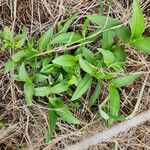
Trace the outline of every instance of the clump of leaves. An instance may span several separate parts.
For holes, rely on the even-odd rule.
[[[114,122],[112,121],[123,119],[119,112],[120,110],[120,99],[119,88],[130,84],[140,76],[140,72],[124,74],[124,65],[126,61],[126,53],[123,44],[129,44],[143,52],[150,52],[150,37],[145,37],[142,35],[145,29],[145,24],[143,15],[138,0],[134,0],[133,5],[133,13],[130,24],[130,28],[117,20],[107,16],[88,15],[84,23],[81,31],[79,33],[68,31],[69,27],[79,14],[76,14],[68,19],[67,21],[60,25],[60,24],[55,28],[51,28],[41,35],[41,36],[36,43],[34,36],[31,40],[28,38],[26,29],[21,33],[16,36],[15,37],[8,27],[5,27],[2,33],[2,46],[4,50],[10,48],[15,49],[15,52],[5,64],[5,70],[8,72],[12,70],[16,73],[12,78],[23,83],[24,93],[27,106],[32,106],[34,97],[47,97],[48,101],[48,109],[47,116],[49,125],[46,137],[46,142],[49,142],[53,135],[58,117],[69,123],[78,124],[83,123],[73,115],[69,109],[73,108],[76,101],[82,103],[85,93],[92,87],[92,83],[96,81],[96,85],[87,104],[89,108],[94,105],[105,87],[108,91],[109,106],[109,110],[105,111],[107,100],[106,98],[99,107],[100,116],[109,123]],[[88,48],[90,44],[99,38],[101,45],[94,51]],[[88,26],[92,23],[97,27],[90,33],[87,32]],[[64,98],[64,94],[70,100],[67,104]],[[119,42],[115,43],[115,38],[119,38]]]

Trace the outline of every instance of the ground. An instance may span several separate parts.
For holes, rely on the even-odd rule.
[[[64,122],[60,120],[57,124],[57,129],[54,138],[48,146],[44,142],[44,135],[47,127],[46,110],[46,102],[37,100],[34,104],[32,108],[29,108],[25,105],[23,93],[20,84],[11,81],[10,77],[10,73],[4,73],[4,64],[13,51],[9,50],[4,53],[0,53],[0,124],[0,129],[0,150],[43,150],[41,149],[50,150],[61,150],[69,144],[75,143],[86,137],[90,136],[99,131],[102,131],[105,127],[103,122],[96,119],[97,115],[95,106],[91,111],[85,106],[86,100],[83,104],[82,109],[78,110],[74,110],[74,114],[86,123],[82,126],[75,126]],[[9,26],[13,29],[15,33],[19,31],[22,25],[26,25],[30,30],[30,34],[34,34],[38,36],[43,30],[45,30],[51,26],[55,26],[58,21],[65,19],[76,12],[80,12],[80,17],[72,25],[72,30],[78,30],[81,26],[82,18],[87,14],[96,13],[100,13],[100,8],[98,0],[13,0],[0,0],[0,27]],[[150,108],[150,77],[148,73],[146,73],[132,85],[122,89],[121,92],[122,97],[121,114],[128,115],[132,113],[136,105],[138,106],[137,113],[142,112]],[[114,147],[114,143],[118,143],[118,149],[129,150],[150,150],[150,122],[147,122],[137,127],[132,129],[126,133],[121,134],[109,142],[94,146],[89,150],[109,150]],[[150,72],[150,55],[141,53],[134,50],[130,46],[126,45],[126,51],[128,55],[126,66],[126,71],[141,71]],[[128,24],[131,13],[131,0],[116,0],[110,10],[110,16],[122,21],[124,24]],[[147,24],[146,30],[144,34],[150,36],[150,0],[142,0],[141,2]],[[103,1],[104,9],[108,11],[108,1]],[[137,102],[140,102],[139,106]]]

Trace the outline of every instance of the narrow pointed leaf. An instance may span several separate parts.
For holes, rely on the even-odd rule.
[[[135,80],[142,74],[140,73],[131,73],[127,75],[125,75],[123,76],[118,78],[111,81],[111,83],[114,87],[119,88],[123,86],[126,86],[130,84]]]
[[[75,91],[71,99],[72,101],[77,99],[81,97],[89,88],[91,85],[92,81],[92,77],[91,76],[87,74],[87,75],[84,76],[84,77],[79,83],[76,90]]]
[[[20,81],[26,82],[30,82],[30,79],[25,67],[25,64],[23,62],[22,64],[19,68],[19,77]]]
[[[112,31],[107,31],[103,32],[102,44],[102,48],[105,49],[110,49],[112,46],[114,42],[114,35]]]
[[[34,87],[33,83],[30,83],[28,82],[24,84],[24,88],[25,100],[28,106],[31,106],[32,104],[34,92]]]
[[[54,109],[53,105],[49,102],[48,103],[48,111],[47,115],[48,123],[48,128],[46,138],[46,143],[49,144],[52,137],[55,131],[56,123],[57,119],[57,115],[55,111],[52,109]]]
[[[35,92],[34,95],[37,96],[48,96],[50,94],[58,94],[66,91],[67,89],[68,91],[69,85],[67,82],[62,82],[58,84],[53,86],[54,87],[48,86],[47,86],[35,88]]]
[[[50,38],[52,38],[53,32],[53,28],[51,28],[47,30],[40,38],[38,42],[38,46],[40,51],[44,51],[47,47],[50,42]]]
[[[83,55],[88,62],[93,63],[94,63],[96,59],[92,51],[84,47],[82,49]]]
[[[69,18],[68,19],[65,23],[62,29],[59,33],[59,34],[62,33],[63,33],[67,32],[74,20],[77,18],[78,14],[79,13],[75,13],[74,15]]]
[[[140,38],[136,40],[134,40],[131,44],[132,46],[136,48],[136,49],[141,51],[142,52],[146,53],[150,53],[150,37],[143,37],[141,38]]]
[[[75,118],[71,112],[69,110],[62,100],[54,98],[50,98],[49,100],[52,105],[55,109],[55,111],[57,114],[59,116],[64,120],[68,122],[68,123],[79,124],[80,124],[80,121],[76,118]]]
[[[100,94],[102,89],[102,84],[101,83],[97,83],[96,87],[88,103],[88,107],[92,107],[90,106],[94,105]]]
[[[141,37],[143,32],[144,32],[145,28],[145,25],[144,16],[141,9],[139,2],[139,0],[133,0],[133,10],[132,17],[130,22],[130,26],[132,35],[131,37],[132,39],[136,39]]]
[[[100,51],[102,54],[104,59],[104,63],[108,66],[115,62],[115,57],[113,53],[111,51],[102,49],[99,48],[98,51]]]
[[[79,60],[80,67],[86,72],[91,75],[95,72],[96,68],[97,67],[95,67],[91,64],[89,63],[81,57]]]
[[[110,104],[109,108],[111,110],[109,111],[111,116],[115,116],[115,117],[119,115],[120,105],[120,96],[118,91],[119,90],[114,87],[115,86],[109,85],[108,90],[109,92]]]

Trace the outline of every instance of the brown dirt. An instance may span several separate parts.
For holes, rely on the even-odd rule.
[[[4,123],[4,127],[0,131],[0,150],[40,150],[44,149],[51,150],[58,150],[64,148],[66,145],[75,143],[80,140],[104,129],[104,123],[96,119],[97,115],[96,110],[96,105],[91,112],[86,106],[86,100],[83,104],[82,109],[74,111],[77,116],[85,122],[81,127],[68,124],[60,120],[57,124],[57,130],[51,144],[47,145],[44,142],[44,135],[47,127],[46,110],[46,102],[35,102],[32,108],[25,107],[23,93],[19,85],[10,79],[11,74],[6,74],[4,71],[4,63],[8,58],[11,53],[11,50],[7,50],[6,54],[2,53],[0,55],[0,123]],[[0,0],[0,27],[9,26],[16,32],[21,29],[22,24],[30,28],[30,34],[34,33],[38,34],[60,21],[66,18],[76,12],[80,12],[80,18],[71,27],[75,29],[81,28],[80,19],[81,18],[90,13],[99,13],[99,7],[98,0],[13,0],[15,1],[7,0]],[[120,135],[111,141],[106,143],[103,143],[92,148],[89,150],[111,150],[114,146],[113,141],[118,143],[118,150],[150,150],[150,123],[148,122],[132,129],[128,132]],[[137,113],[139,113],[150,108],[150,75],[149,77],[145,74],[131,86],[121,89],[122,97],[121,113],[125,115],[130,115],[133,111],[138,98],[141,101]],[[128,57],[126,65],[126,71],[150,71],[150,55],[139,53],[127,45],[126,46],[126,50],[128,54]],[[131,2],[128,0],[119,0],[115,2],[110,11],[110,15],[122,21],[126,24],[129,23],[129,19],[131,14]],[[142,7],[145,14],[145,18],[147,22],[147,27],[144,35],[150,35],[150,0],[142,0]],[[108,5],[107,1],[104,1],[104,7],[107,11]],[[144,91],[141,90],[144,82]],[[101,101],[101,97],[98,102],[99,104]]]

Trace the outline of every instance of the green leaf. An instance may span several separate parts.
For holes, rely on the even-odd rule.
[[[48,65],[41,67],[43,68],[39,71],[42,73],[51,73],[54,69],[54,65],[52,64],[48,64]]]
[[[140,38],[136,40],[132,41],[131,45],[142,52],[149,53],[150,53],[150,37],[143,37],[141,38]]]
[[[92,107],[90,106],[94,105],[100,94],[102,89],[102,84],[98,82],[94,91],[88,103],[88,107]]]
[[[96,59],[92,51],[84,47],[82,49],[83,55],[88,62],[93,63],[94,63]]]
[[[47,78],[48,80],[48,76],[42,75],[44,74],[36,73],[34,76],[35,79],[33,80],[36,82],[42,82],[46,81]]]
[[[108,87],[110,101],[109,110],[111,116],[116,116],[114,117],[118,116],[120,109],[120,96],[118,91],[114,86],[110,85]]]
[[[59,33],[60,35],[60,33],[64,33],[68,31],[69,28],[73,22],[77,17],[79,13],[75,13],[74,15],[69,18],[68,19],[65,23],[62,29]]]
[[[82,28],[82,34],[84,38],[86,37],[86,33],[89,25],[90,23],[90,21],[88,17],[84,22]]]
[[[122,42],[126,44],[127,43],[130,41],[131,33],[131,32],[127,26],[123,25],[118,28],[110,30],[114,33],[115,36],[119,37],[119,38]]]
[[[138,73],[131,73],[127,75],[120,77],[111,81],[111,83],[114,87],[119,88],[123,86],[126,86],[130,84],[135,80],[142,74],[140,73],[136,72]]]
[[[55,64],[63,66],[74,66],[76,61],[75,57],[71,55],[65,54],[67,55],[62,55],[54,59],[52,62]]]
[[[35,88],[35,92],[34,95],[37,96],[48,96],[50,94],[58,94],[66,91],[67,89],[68,91],[69,85],[68,83],[64,81],[65,82],[62,82],[58,84],[53,86],[54,87],[48,86]]]
[[[110,68],[112,68],[116,71],[114,72],[121,73],[119,72],[124,72],[124,70],[119,64],[115,63],[111,64]]]
[[[100,16],[93,14],[95,15],[89,15],[88,17],[90,20],[103,28],[103,27],[108,28],[116,26],[121,24],[119,21],[114,19],[110,17],[104,16]]]
[[[39,87],[35,88],[35,90],[34,95],[37,96],[48,96],[49,95],[51,90],[51,86],[45,86],[43,87]]]
[[[23,81],[24,82],[30,82],[30,79],[28,74],[25,68],[25,64],[23,62],[22,64],[19,68],[19,80]]]
[[[51,88],[50,93],[57,93],[55,94],[60,93],[67,91],[69,87],[69,84],[66,82],[64,81],[52,87]]]
[[[79,124],[80,124],[80,121],[72,115],[72,114],[62,100],[55,98],[49,98],[50,103],[52,104],[55,109],[55,111],[57,114],[59,116],[64,120],[68,122],[68,123]]]
[[[50,42],[50,38],[52,37],[53,33],[53,28],[51,28],[47,30],[40,38],[38,42],[38,47],[40,51],[44,51],[47,47]]]
[[[60,34],[54,38],[51,42],[51,44],[57,44],[55,43],[62,44],[69,44],[73,42],[76,42],[82,39],[82,36],[80,34],[73,32],[66,32],[68,33],[64,33]]]
[[[125,64],[126,60],[126,54],[125,49],[118,45],[115,45],[112,50],[114,54],[115,58],[115,61],[118,65],[123,66]]]
[[[10,46],[13,42],[13,34],[10,29],[6,26],[4,29],[3,34],[3,38],[4,42],[9,42]]]
[[[112,31],[106,31],[104,32],[103,33],[102,44],[102,48],[105,49],[109,50],[112,46],[114,42],[114,33],[113,35]]]
[[[111,51],[98,48],[98,52],[99,50],[102,54],[104,59],[104,63],[108,66],[115,62],[115,57],[113,53]]]
[[[54,112],[54,107],[53,106],[50,102],[49,100],[48,105],[48,111],[47,115],[48,123],[48,129],[46,137],[46,143],[49,144],[52,137],[54,133],[56,125],[57,117],[57,115],[55,111]]]
[[[109,120],[110,118],[108,114],[104,111],[101,109],[100,108],[99,112],[101,116],[104,120]]]
[[[132,32],[131,38],[133,39],[137,39],[141,37],[143,32],[144,32],[145,28],[145,25],[144,16],[140,7],[139,0],[133,0],[133,10],[132,17],[130,22],[131,34]]]
[[[8,60],[5,64],[5,72],[8,72],[15,69],[16,64],[12,59],[8,59]]]
[[[73,101],[79,98],[88,90],[91,85],[92,81],[92,77],[87,74],[84,76],[84,77],[79,83],[76,90],[75,91],[71,99]]]
[[[26,33],[22,33],[24,34],[18,34],[14,39],[15,44],[15,48],[21,48],[24,44],[27,38],[27,37]]]
[[[34,87],[33,83],[30,83],[28,82],[24,84],[24,89],[25,99],[28,106],[31,106],[32,104],[33,97],[34,93]]]
[[[123,42],[125,43],[129,41],[130,39],[131,34],[129,28],[121,23],[121,22],[117,20],[110,17],[104,16],[93,15],[89,15],[88,18],[93,22],[100,26],[101,28],[108,29],[114,33],[114,35],[118,36],[122,41]],[[114,29],[109,29],[109,28],[113,28]]]
[[[31,51],[27,49],[25,50],[18,51],[17,53],[16,53],[12,55],[12,58],[14,62],[18,62],[19,61],[23,58],[24,58],[35,55],[36,53],[37,55],[37,51]]]
[[[91,75],[94,75],[92,74],[96,71],[96,67],[89,63],[81,57],[80,56],[79,63],[81,68],[87,73]]]

